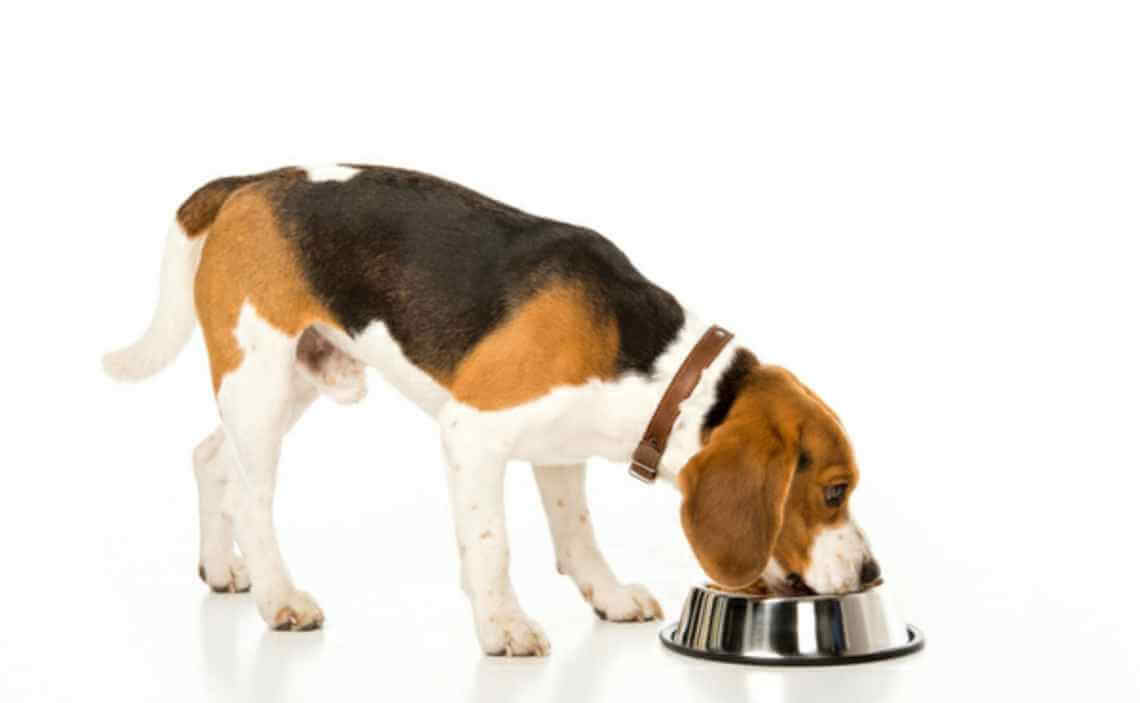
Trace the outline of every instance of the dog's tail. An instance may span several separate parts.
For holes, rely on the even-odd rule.
[[[140,339],[128,347],[106,354],[103,358],[104,369],[111,378],[122,381],[138,381],[153,376],[173,361],[189,340],[196,325],[196,315],[194,303],[194,283],[201,254],[209,228],[221,207],[232,192],[252,179],[246,178],[224,178],[212,182],[199,189],[179,208],[177,217],[168,234],[161,269],[159,300],[150,325]]]
[[[116,380],[127,381],[143,380],[153,375],[172,362],[188,341],[196,324],[193,286],[202,247],[205,240],[205,232],[191,239],[176,221],[168,234],[161,269],[159,300],[150,325],[140,339],[128,347],[106,354],[103,358],[103,365],[107,374]]]

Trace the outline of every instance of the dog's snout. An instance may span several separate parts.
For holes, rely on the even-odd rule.
[[[881,575],[881,569],[877,562],[872,558],[865,561],[861,568],[860,575],[860,579],[863,585],[867,585],[872,583],[879,579]]]

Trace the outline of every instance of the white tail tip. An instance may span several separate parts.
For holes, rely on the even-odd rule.
[[[120,381],[141,381],[154,375],[164,367],[166,360],[147,355],[135,346],[134,346],[104,354],[102,361],[104,370],[110,378]]]

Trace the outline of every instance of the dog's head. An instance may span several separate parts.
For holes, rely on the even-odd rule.
[[[755,588],[781,594],[844,593],[855,591],[879,578],[879,570],[863,535],[849,513],[848,501],[859,479],[850,443],[835,413],[787,370],[773,366],[752,364],[724,421],[708,432],[703,447],[680,472],[678,482],[683,498],[681,514],[683,528],[701,566],[713,581],[728,588]]]

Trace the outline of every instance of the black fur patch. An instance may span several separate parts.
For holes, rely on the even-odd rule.
[[[755,356],[746,349],[738,349],[731,363],[722,375],[717,384],[716,391],[716,400],[706,413],[702,426],[702,434],[710,431],[724,422],[741,390],[744,386],[751,370],[757,362]]]
[[[620,336],[617,370],[650,373],[658,356],[676,336],[683,321],[682,309],[672,296],[643,277],[617,247],[596,232],[528,214],[456,184],[426,174],[384,167],[352,166],[361,172],[346,181],[311,182],[302,174],[285,174],[267,183],[283,231],[299,248],[305,273],[318,296],[350,334],[358,334],[374,320],[382,320],[412,363],[434,370],[450,372],[482,337],[499,325],[513,309],[557,278],[581,285],[599,318],[616,320]]]

